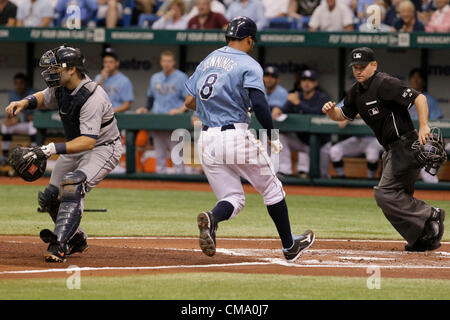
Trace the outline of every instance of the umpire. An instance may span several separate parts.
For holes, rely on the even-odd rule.
[[[428,125],[428,107],[426,97],[399,80],[385,73],[377,71],[377,64],[374,53],[370,48],[364,47],[352,50],[350,65],[357,82],[348,91],[342,108],[336,107],[336,103],[331,101],[324,104],[322,111],[333,121],[353,120],[358,114],[374,132],[379,142],[386,150],[382,156],[383,164],[383,172],[379,184],[374,189],[375,198],[378,205],[382,210],[388,220],[407,242],[404,250],[411,251],[420,251],[433,250],[440,247],[440,241],[443,235],[445,213],[443,209],[432,207],[428,204],[413,197],[415,183],[421,166],[415,156],[411,146],[418,139],[421,145],[425,144],[430,137],[430,129]],[[414,104],[417,108],[420,127],[417,134],[407,109]]]

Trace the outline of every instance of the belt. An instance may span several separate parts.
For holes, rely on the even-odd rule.
[[[117,137],[114,139],[110,141],[102,143],[103,144],[96,145],[96,147],[101,146],[109,145],[114,143],[121,138],[120,137],[119,135],[118,137]]]
[[[413,138],[417,139],[418,136],[416,130],[413,130],[402,135],[396,140],[393,142],[384,146],[385,150],[389,151],[390,150],[397,145],[403,141]]]
[[[235,124],[228,124],[230,125],[225,125],[221,127],[221,131],[232,130],[232,129],[236,129],[234,125]],[[206,131],[210,128],[208,126],[204,125],[203,124],[202,131]]]

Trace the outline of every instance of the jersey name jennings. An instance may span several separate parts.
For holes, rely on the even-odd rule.
[[[216,67],[217,68],[221,68],[227,71],[228,72],[232,71],[237,65],[237,63],[233,60],[227,57],[219,55],[220,56],[212,56],[206,60],[203,66],[203,71],[207,70],[207,69]]]

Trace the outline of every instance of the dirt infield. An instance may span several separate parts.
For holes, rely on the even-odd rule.
[[[308,251],[294,264],[286,263],[281,253],[279,240],[271,239],[218,239],[218,250],[215,256],[211,258],[206,256],[199,250],[197,238],[143,237],[103,237],[89,239],[90,248],[86,252],[69,257],[67,262],[56,264],[45,263],[43,257],[46,247],[37,237],[13,236],[0,236],[0,279],[46,278],[67,277],[67,267],[78,266],[84,276],[106,276],[185,272],[225,272],[306,275],[368,277],[367,268],[371,266],[380,267],[382,277],[441,279],[450,279],[450,243],[446,243],[436,251],[423,253],[411,253],[403,251],[404,244],[399,241],[335,240],[318,239]]]
[[[213,258],[204,256],[198,248],[198,238],[174,237],[99,237],[89,239],[89,250],[82,254],[76,254],[63,264],[47,264],[43,258],[46,246],[38,237],[20,236],[0,236],[0,279],[23,278],[44,278],[67,277],[67,267],[78,266],[84,276],[105,276],[184,272],[223,272],[307,275],[368,277],[368,267],[375,266],[380,268],[382,276],[400,278],[450,279],[450,243],[444,243],[442,247],[432,252],[420,253],[410,253],[403,250],[405,242],[399,241],[317,239],[313,246],[294,264],[286,263],[281,253],[279,239],[218,239],[218,252]],[[168,190],[212,191],[207,183],[190,183],[124,180],[104,180],[99,187]],[[373,191],[368,188],[345,188],[285,186],[286,194],[359,197],[373,197]],[[449,200],[449,191],[416,191],[417,198],[432,200]],[[18,178],[8,178],[0,177],[0,184],[26,184]],[[48,178],[43,178],[31,184],[44,186],[48,184]],[[244,188],[246,192],[257,192],[247,184]]]

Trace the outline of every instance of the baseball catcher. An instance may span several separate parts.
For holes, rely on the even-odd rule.
[[[84,57],[79,49],[64,45],[45,52],[40,59],[40,66],[46,68],[41,74],[49,88],[29,96],[22,100],[10,103],[6,108],[6,113],[13,117],[25,109],[58,109],[67,142],[57,143],[49,143],[48,145],[32,148],[19,147],[13,151],[10,160],[13,167],[20,176],[27,181],[37,180],[44,172],[47,158],[55,154],[59,154],[48,185],[43,192],[38,192],[38,201],[41,211],[47,211],[55,224],[54,231],[46,229],[41,231],[40,236],[43,241],[49,244],[45,257],[46,262],[65,262],[67,256],[77,252],[82,252],[88,247],[86,233],[79,227],[84,207],[84,200],[86,193],[93,189],[119,162],[122,150],[119,132],[110,100],[105,91],[88,77]]]

